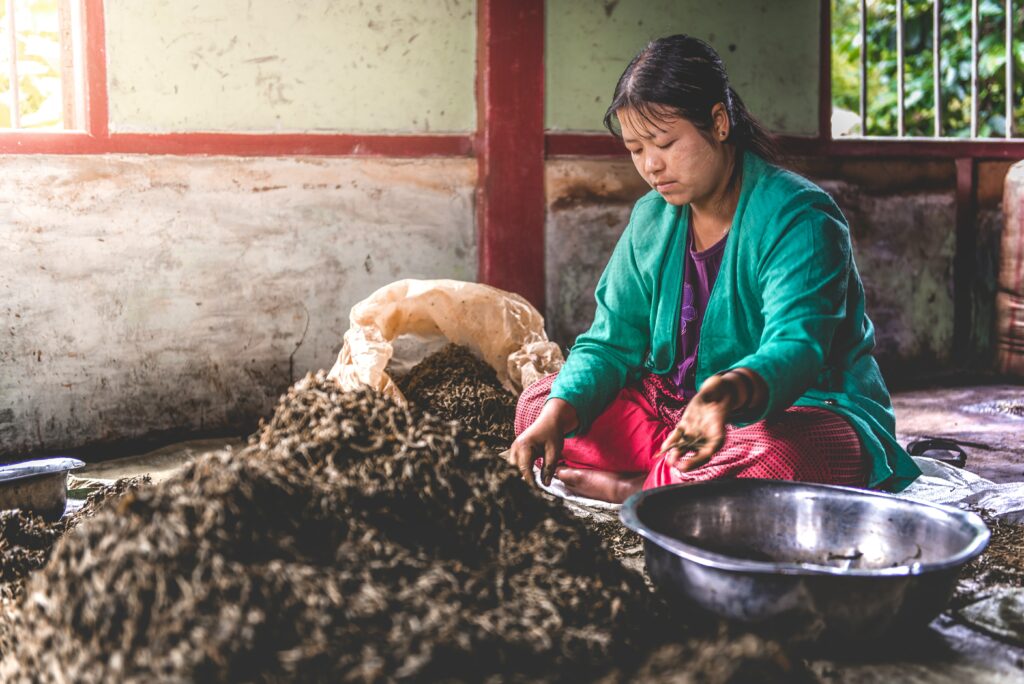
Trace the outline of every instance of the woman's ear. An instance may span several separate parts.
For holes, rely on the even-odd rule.
[[[729,138],[730,130],[730,120],[726,109],[723,103],[716,103],[712,109],[711,115],[713,126],[713,136],[716,141],[720,143],[724,142]]]

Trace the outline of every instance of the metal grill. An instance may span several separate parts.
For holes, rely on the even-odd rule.
[[[933,0],[932,36],[933,60],[934,139],[953,139],[943,137],[941,68],[942,64],[941,36],[942,22],[942,0]],[[978,138],[979,108],[979,0],[971,0],[971,36],[970,139],[981,140],[990,138]],[[896,137],[906,138],[904,0],[896,1],[897,102],[897,128]],[[1021,140],[1014,137],[1013,86],[1014,46],[1013,25],[1013,0],[1005,0],[1005,44],[1006,70],[1005,139]],[[868,0],[859,0],[860,29],[860,104],[859,109],[861,137],[866,137],[868,114],[867,108],[868,94]]]

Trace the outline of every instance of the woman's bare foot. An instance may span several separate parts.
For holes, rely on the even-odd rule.
[[[555,476],[562,481],[570,492],[578,496],[614,503],[621,503],[633,494],[641,490],[646,475],[642,473],[619,473],[601,470],[561,467],[556,471]]]

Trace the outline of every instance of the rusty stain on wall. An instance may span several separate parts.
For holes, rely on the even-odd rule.
[[[0,363],[0,457],[62,448],[99,440],[131,438],[169,429],[200,430],[251,423],[292,380],[307,370],[331,366],[347,326],[350,306],[381,286],[401,277],[474,279],[477,267],[473,207],[476,162],[468,159],[398,160],[110,156],[0,156],[0,217],[6,229],[1,249],[0,292],[7,314]]]

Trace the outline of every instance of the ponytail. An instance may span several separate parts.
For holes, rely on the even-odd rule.
[[[750,151],[773,163],[779,160],[778,149],[772,135],[752,116],[739,96],[729,83],[724,64],[715,50],[703,40],[680,34],[652,41],[631,61],[617,82],[612,101],[604,116],[604,124],[614,136],[621,138],[617,114],[620,109],[631,108],[648,121],[655,122],[678,116],[690,121],[708,140],[712,140],[713,119],[711,112],[716,104],[723,103],[730,121],[730,132],[724,143],[734,145],[739,153]]]
[[[727,96],[726,109],[729,114],[730,122],[730,134],[725,142],[732,142],[739,150],[750,150],[770,163],[777,163],[780,156],[777,143],[772,135],[757,119],[753,117],[736,91],[729,84],[726,91]]]

